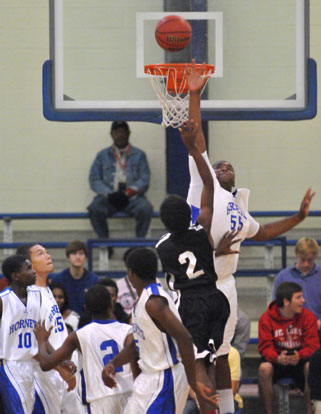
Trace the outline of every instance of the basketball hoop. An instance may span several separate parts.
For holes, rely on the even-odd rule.
[[[186,69],[192,67],[192,64],[182,63],[169,63],[165,64],[157,64],[145,65],[144,72],[148,75],[153,88],[162,106],[162,117],[163,115],[162,125],[166,127],[170,126],[176,128],[178,128],[182,123],[188,119],[189,100],[188,89],[186,78]],[[207,64],[195,64],[196,70],[201,73],[201,76],[205,76],[214,73],[214,66]],[[203,89],[204,90],[206,82]]]

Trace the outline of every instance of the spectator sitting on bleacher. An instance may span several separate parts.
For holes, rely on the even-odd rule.
[[[244,357],[250,337],[251,327],[251,322],[247,314],[237,306],[237,318],[234,335],[231,344],[238,352],[242,360],[243,356]]]
[[[100,278],[97,284],[103,285],[109,292],[111,296],[112,302],[112,309],[116,320],[120,322],[126,323],[130,323],[131,321],[131,315],[127,314],[121,304],[117,302],[118,290],[117,284],[113,279],[106,277],[102,277],[104,278]]]
[[[276,294],[276,301],[271,302],[267,310],[260,318],[259,323],[258,349],[262,357],[259,367],[259,387],[262,400],[264,406],[267,414],[273,414],[273,385],[278,379],[288,377],[293,379],[294,385],[304,391],[305,395],[306,405],[308,414],[312,414],[307,381],[308,369],[308,361],[310,357],[320,346],[316,318],[312,312],[303,307],[304,300],[301,286],[293,282],[284,282],[277,287]]]
[[[130,315],[138,297],[136,290],[132,285],[129,279],[127,273],[124,277],[117,280],[117,285],[118,293],[117,302],[121,304],[124,310]],[[126,261],[127,257],[133,250],[138,247],[131,247],[126,250],[123,256],[123,262],[126,269]]]
[[[321,327],[321,267],[314,262],[318,254],[319,248],[317,241],[312,238],[303,237],[299,239],[295,247],[295,251],[297,262],[281,271],[278,275],[274,283],[273,299],[275,299],[275,292],[278,285],[283,282],[294,282],[299,284],[302,288],[305,301],[304,306],[312,312],[313,312],[318,321],[318,326],[319,332]]]
[[[79,314],[69,308],[69,302],[67,293],[65,287],[61,283],[57,282],[53,282],[50,284],[50,288],[56,301],[66,326],[69,332],[70,327],[74,331],[78,328],[79,318]]]
[[[76,240],[69,243],[66,248],[65,253],[70,265],[68,268],[57,274],[49,276],[51,282],[60,282],[65,288],[68,297],[70,309],[81,315],[84,313],[84,301],[85,291],[92,285],[98,281],[98,276],[84,267],[88,254],[86,245],[80,241]]]
[[[106,219],[114,214],[118,211],[122,211],[136,220],[136,237],[145,237],[148,230],[153,210],[152,204],[148,201],[144,195],[149,186],[150,175],[150,171],[146,155],[143,151],[129,144],[130,129],[126,121],[114,121],[111,126],[110,134],[113,141],[113,145],[102,150],[98,153],[91,167],[89,177],[90,188],[97,194],[88,208],[90,220],[94,230],[100,238],[109,238],[109,232]]]

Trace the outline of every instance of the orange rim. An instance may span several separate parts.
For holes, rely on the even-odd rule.
[[[166,84],[167,91],[177,93],[187,93],[188,88],[185,76],[187,67],[190,68],[192,67],[192,63],[165,63],[161,64],[155,64],[145,65],[144,72],[152,76],[162,76],[167,78],[167,86]],[[214,73],[215,69],[214,65],[206,64],[195,64],[196,70],[202,74],[206,75]]]

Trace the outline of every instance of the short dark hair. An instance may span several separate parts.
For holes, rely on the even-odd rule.
[[[52,292],[55,288],[63,290],[65,301],[60,311],[62,315],[68,308],[69,310],[69,302],[67,292],[64,285],[62,283],[53,281],[49,284],[49,286]]]
[[[276,290],[276,302],[278,306],[278,307],[282,308],[284,305],[283,300],[286,299],[290,302],[294,293],[300,292],[302,291],[302,287],[298,284],[294,282],[284,282],[279,285],[278,286]]]
[[[4,261],[2,265],[2,272],[3,274],[10,283],[12,282],[12,274],[20,271],[22,267],[26,260],[26,257],[25,257],[21,255],[13,255],[8,257],[4,260]]]
[[[111,296],[109,292],[104,286],[98,284],[94,284],[88,289],[85,294],[85,303],[86,309],[90,314],[94,316],[98,314],[103,314],[107,313],[107,309],[112,307]]]
[[[118,296],[118,288],[117,284],[113,279],[106,277],[101,277],[96,284],[98,284],[104,286],[108,286],[112,287],[116,289],[116,293]]]
[[[26,244],[21,244],[16,250],[16,255],[24,256],[27,259],[31,259],[31,249],[34,245],[35,247],[35,243],[24,243]]]
[[[78,240],[74,240],[74,241],[69,242],[65,249],[66,257],[68,258],[70,254],[76,253],[76,252],[81,250],[84,251],[86,257],[88,257],[88,251],[86,246],[83,242]]]
[[[218,168],[222,163],[226,163],[230,164],[233,170],[234,170],[234,168],[230,162],[225,160],[218,160],[220,161],[216,161],[212,166],[214,170]]]
[[[136,274],[140,279],[145,280],[155,280],[157,274],[158,268],[158,262],[156,254],[152,250],[145,248],[137,248],[130,253],[127,258],[126,263],[127,268],[132,270],[132,272]]]
[[[177,233],[183,232],[189,228],[191,221],[191,211],[190,207],[185,200],[181,197],[177,195],[168,195],[162,203],[160,207],[160,216],[161,220],[165,226],[170,232]]]
[[[126,261],[129,254],[136,249],[138,248],[136,247],[131,247],[129,248],[124,252],[123,257],[123,261],[125,264],[126,266]]]
[[[111,132],[116,129],[121,128],[122,128],[129,132],[129,126],[127,122],[125,121],[114,121],[111,126],[111,128],[110,132]]]

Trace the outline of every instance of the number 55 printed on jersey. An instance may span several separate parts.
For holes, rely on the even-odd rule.
[[[103,341],[100,345],[100,350],[103,351],[107,351],[107,352],[103,358],[103,362],[104,366],[119,353],[119,351],[118,344],[113,340],[106,340],[108,341]],[[121,365],[120,367],[116,368],[115,372],[121,372],[123,371],[123,367]]]
[[[231,215],[231,231],[238,230],[236,231],[240,231],[243,227],[243,224],[241,216],[233,215]]]

